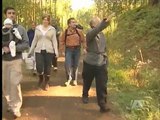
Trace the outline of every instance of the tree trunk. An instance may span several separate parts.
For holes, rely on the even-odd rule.
[[[149,4],[153,6],[154,5],[158,4],[160,1],[160,0],[149,0]]]

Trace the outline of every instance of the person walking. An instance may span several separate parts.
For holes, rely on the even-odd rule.
[[[35,51],[36,62],[36,66],[37,72],[39,76],[39,80],[38,85],[39,88],[42,88],[47,91],[49,87],[49,81],[50,77],[51,69],[53,54],[55,53],[58,58],[58,50],[57,45],[56,32],[55,28],[50,25],[50,15],[46,14],[42,16],[42,24],[38,25],[35,30],[35,35],[30,49],[28,55],[28,57],[32,57],[31,56]],[[43,83],[44,81],[44,85],[43,87]]]
[[[23,51],[28,49],[29,47],[29,42],[28,38],[27,33],[24,27],[16,23],[15,18],[16,20],[16,12],[14,8],[12,7],[6,7],[4,10],[5,17],[11,19],[13,22],[13,29],[16,28],[16,29],[19,33],[22,39],[20,40],[14,40],[17,41],[15,45],[16,45],[16,53],[14,57],[12,57],[10,53],[11,51],[8,44],[2,45],[2,50],[3,48],[4,53],[2,56],[2,75],[3,83],[2,81],[3,90],[3,94],[6,99],[8,106],[7,111],[13,113],[14,118],[20,117],[21,115],[20,108],[21,110],[22,102],[22,97],[21,88],[22,74],[22,53]],[[18,39],[17,37],[14,39]]]
[[[27,33],[29,40],[29,46],[31,47],[32,42],[34,37],[36,25],[37,24],[33,21],[32,20],[31,27],[32,28],[28,29]]]
[[[100,112],[102,112],[102,113],[110,111],[110,109],[106,107],[107,97],[107,84],[108,78],[107,65],[108,61],[106,53],[106,40],[105,36],[102,31],[103,30],[109,25],[110,18],[111,16],[109,18],[105,18],[101,21],[98,17],[95,17],[91,19],[90,24],[91,29],[87,32],[86,36],[87,48],[87,52],[84,58],[83,63],[83,72],[82,70],[83,86],[82,99],[83,103],[87,104],[89,100],[88,98],[89,94],[88,93],[92,83],[92,82],[95,77],[96,84],[96,88],[97,98],[98,104],[100,108]]]
[[[56,36],[58,47],[59,50],[59,37],[61,32],[60,27],[59,27],[57,22],[56,21],[52,21],[52,26],[55,28],[56,32]],[[52,60],[52,66],[55,72],[56,71],[58,70],[58,63],[57,58],[55,53]]]
[[[29,40],[29,46],[31,47],[32,42],[34,37],[36,25],[37,24],[33,21],[32,20],[31,27],[32,28],[28,29],[27,33]],[[35,53],[32,57],[33,63],[33,67],[32,72],[33,70],[33,75],[34,75],[38,74],[36,72],[36,66],[35,57]]]
[[[77,86],[78,69],[79,62],[81,49],[81,44],[83,44],[83,48],[85,52],[86,48],[86,45],[85,38],[82,32],[82,30],[76,28],[77,23],[75,19],[73,18],[69,18],[67,22],[68,26],[68,28],[64,31],[60,37],[60,51],[64,54],[63,50],[64,52],[65,50],[65,67],[67,82],[66,80],[65,85],[68,86],[73,80],[73,85]]]

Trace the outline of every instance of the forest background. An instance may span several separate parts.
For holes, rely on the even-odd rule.
[[[109,94],[110,100],[118,109],[125,120],[160,120],[160,0],[93,0],[94,4],[87,8],[83,8],[76,10],[72,9],[72,0],[3,0],[3,9],[7,6],[12,6],[16,9],[17,13],[17,22],[24,26],[28,30],[30,27],[31,21],[36,21],[37,25],[41,23],[41,18],[44,13],[48,13],[52,16],[53,22],[57,24],[61,28],[62,32],[67,26],[66,22],[68,18],[75,17],[78,22],[84,27],[84,34],[89,27],[88,23],[92,16],[98,16],[102,18],[109,15],[115,11],[116,15],[112,20],[111,24],[108,28],[104,30],[107,40],[109,63],[109,84],[108,82],[109,90]],[[79,4],[80,0],[77,0],[77,4]],[[2,17],[4,21],[4,13]]]

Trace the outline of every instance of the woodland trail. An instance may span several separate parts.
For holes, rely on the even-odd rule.
[[[83,104],[81,100],[82,89],[82,85],[83,83],[81,78],[82,64],[82,60],[81,62],[79,70],[78,82],[78,86],[71,86],[65,87],[64,85],[65,79],[64,62],[64,58],[59,58],[58,61],[58,71],[56,72],[52,70],[52,72],[49,91],[37,90],[39,89],[36,88],[38,76],[32,76],[32,75],[31,71],[25,69],[25,66],[23,66],[23,74],[24,78],[22,83],[23,103],[21,110],[22,117],[16,119],[19,120],[122,120],[116,110],[111,103],[112,102],[108,100],[108,106],[112,109],[111,112],[107,113],[103,113],[103,114],[99,112],[99,108],[97,104],[96,97],[96,92],[94,87],[91,88],[89,93],[90,95],[88,104]],[[11,120],[13,119],[11,114],[6,112],[6,104],[4,98],[3,99],[2,120]]]

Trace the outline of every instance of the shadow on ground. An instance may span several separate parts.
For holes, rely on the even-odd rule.
[[[71,86],[65,87],[64,84],[65,80],[66,82],[64,68],[64,63],[60,61],[59,60],[58,67],[58,71],[54,72],[52,68],[52,70],[50,83],[50,87],[49,91],[46,91],[37,89],[37,86],[38,76],[33,76],[31,71],[25,69],[25,65],[23,65],[23,74],[24,78],[22,82],[23,104],[21,110],[22,116],[16,120],[121,120],[119,116],[114,110],[108,113],[103,114],[99,112],[99,108],[97,104],[96,98],[96,94],[94,86],[90,89],[90,93],[89,104],[83,104],[81,100],[82,89],[82,85],[83,83],[81,78],[81,74],[82,62],[81,63],[79,71],[78,80],[78,86]],[[13,116],[10,113],[6,112],[7,107],[6,104],[5,100],[3,97],[2,116],[2,120],[13,120]],[[108,103],[109,107],[113,107],[111,103]]]

